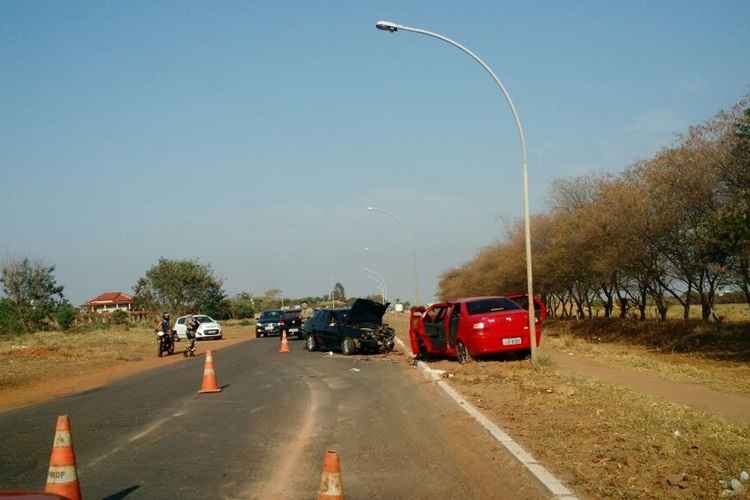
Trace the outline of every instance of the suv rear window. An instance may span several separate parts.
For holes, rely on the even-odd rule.
[[[281,312],[279,311],[264,311],[261,315],[260,319],[263,320],[273,320],[281,318]]]
[[[522,309],[519,305],[508,299],[501,297],[483,299],[467,302],[467,310],[469,315],[473,315],[482,314],[512,310],[518,310]]]

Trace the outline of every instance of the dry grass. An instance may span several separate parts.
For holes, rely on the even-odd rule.
[[[724,321],[750,321],[750,307],[746,304],[716,304],[714,308],[714,313]],[[683,320],[683,308],[679,305],[669,305],[667,313],[667,319]],[[693,304],[690,307],[689,318],[698,320],[702,318],[701,306]],[[655,306],[648,306],[646,309],[646,315],[648,319],[659,319],[658,312]],[[604,313],[604,309],[596,305],[593,309],[595,316],[603,317]],[[635,318],[638,314],[637,309],[629,309],[630,316]],[[613,315],[618,317],[620,309],[615,305]]]
[[[549,322],[545,325],[545,340],[556,350],[571,351],[611,364],[657,374],[669,380],[702,384],[718,390],[750,394],[750,365],[747,361],[750,357],[750,325],[742,323],[721,326],[699,322],[646,322],[610,320]]]
[[[10,339],[0,339],[0,391],[9,390],[44,381],[51,381],[92,372],[101,369],[157,357],[156,341],[152,328],[114,326],[109,329],[84,332],[40,332],[18,336]],[[243,327],[233,324],[224,324],[225,338],[250,337],[253,331],[251,327]],[[178,342],[176,350],[180,351],[182,347]]]
[[[644,498],[716,498],[720,492],[718,480],[733,477],[750,467],[750,426],[737,426],[698,411],[672,404],[619,387],[561,375],[553,369],[532,369],[527,362],[482,362],[464,366],[441,361],[441,368],[447,368],[455,375],[451,380],[473,403],[498,422],[574,489],[593,498],[639,499]]]

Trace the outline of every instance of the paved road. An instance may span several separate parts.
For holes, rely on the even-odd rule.
[[[221,393],[196,396],[202,373],[203,357],[143,373],[104,387],[36,406],[0,414],[0,490],[19,487],[43,488],[56,415],[70,414],[84,497],[90,499],[252,498],[315,499],[325,449],[336,449],[341,456],[345,499],[517,499],[545,497],[533,479],[492,442],[476,424],[394,354],[388,357],[347,357],[305,352],[301,342],[291,342],[292,353],[279,354],[274,338],[243,343],[214,354]]]

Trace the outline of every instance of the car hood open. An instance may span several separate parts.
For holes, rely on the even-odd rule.
[[[347,322],[358,324],[366,323],[375,324],[381,324],[383,316],[389,304],[381,304],[368,299],[358,299],[352,304]]]

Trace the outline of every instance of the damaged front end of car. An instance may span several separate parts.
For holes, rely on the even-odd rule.
[[[370,328],[361,328],[360,344],[363,349],[380,353],[385,353],[390,352],[394,349],[395,341],[395,330],[386,324],[383,324],[376,327]]]

